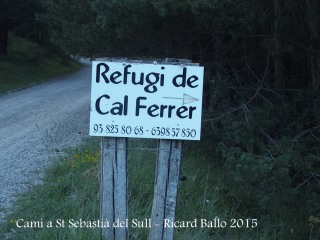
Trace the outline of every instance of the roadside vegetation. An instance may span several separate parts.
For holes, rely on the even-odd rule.
[[[69,57],[59,54],[52,49],[41,46],[34,42],[24,38],[19,37],[13,34],[9,34],[9,42],[7,55],[0,55],[0,94],[10,91],[28,87],[35,84],[49,80],[51,78],[74,72],[80,68],[81,64]]]
[[[181,240],[216,239],[311,239],[318,239],[320,235],[319,226],[319,219],[315,216],[297,216],[293,209],[285,208],[276,208],[262,213],[256,209],[242,207],[243,203],[230,198],[246,195],[248,200],[254,197],[235,182],[231,182],[226,178],[229,173],[220,166],[212,161],[210,156],[200,156],[195,148],[187,143],[184,149],[184,156],[182,172],[186,179],[180,183],[177,205],[176,220],[189,221],[197,219],[198,227],[176,228],[175,233],[175,239]],[[53,160],[52,166],[48,168],[41,184],[33,187],[29,191],[22,194],[15,200],[13,212],[7,216],[6,222],[0,225],[0,238],[16,240],[27,239],[100,239],[100,227],[80,227],[79,221],[95,221],[99,219],[99,138],[90,138],[81,148],[66,150],[67,155]],[[145,220],[151,216],[156,153],[156,140],[146,140],[130,139],[129,146],[129,222],[133,219]],[[135,228],[129,227],[129,239],[147,239],[149,228]],[[200,227],[201,218],[208,222]],[[139,150],[144,147],[150,150]],[[223,221],[227,223],[223,228]]]

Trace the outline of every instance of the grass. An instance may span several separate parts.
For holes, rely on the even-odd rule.
[[[97,193],[98,191],[98,168],[99,156],[93,143],[88,143],[87,147],[80,149],[69,150],[69,156],[58,160],[47,170],[42,184],[36,186],[29,191],[18,197],[15,203],[14,212],[8,216],[8,221],[0,228],[5,230],[0,232],[0,239],[98,239],[100,232],[96,229],[57,228],[59,220],[80,219],[99,219],[99,205]],[[17,228],[17,222],[20,218],[26,221],[41,221],[43,224],[43,228],[39,227],[27,228]],[[53,228],[47,227],[51,220]]]
[[[85,239],[100,239],[100,228],[68,228],[69,219],[79,220],[80,219],[93,221],[99,219],[99,139],[91,137],[85,145],[77,149],[69,150],[68,155],[55,161],[51,167],[47,169],[42,184],[35,186],[29,191],[24,193],[18,197],[15,203],[13,212],[7,216],[6,222],[0,225],[0,239]],[[197,221],[197,227],[175,228],[175,239],[179,240],[218,239],[259,239],[263,240],[276,239],[318,239],[319,233],[319,218],[309,219],[309,223],[301,227],[301,222],[289,215],[277,216],[245,216],[238,212],[237,203],[233,206],[225,204],[219,195],[223,173],[213,162],[206,158],[199,156],[185,147],[182,174],[186,176],[187,181],[181,181],[177,201],[176,220],[185,221]],[[153,193],[156,151],[156,144],[154,140],[129,140],[130,149],[128,158],[129,164],[128,174],[129,178],[129,222],[134,218],[141,220],[148,219],[151,215]],[[140,239],[147,239],[149,228],[135,228],[129,227],[129,239],[135,240]],[[43,224],[43,227],[36,226],[25,228],[17,228],[17,222],[22,225],[20,218],[29,221],[39,221],[35,224]],[[299,234],[298,227],[307,229],[303,229],[309,234],[305,235]],[[135,147],[152,149],[148,150],[135,149]],[[257,228],[254,223],[253,218],[257,218]],[[64,219],[65,227],[60,227]],[[200,226],[201,220],[207,223]],[[223,220],[227,226],[223,227]],[[230,227],[234,223],[235,228]]]
[[[0,56],[0,94],[10,91],[27,87],[31,85],[45,81],[50,78],[74,72],[80,68],[81,64],[68,58],[59,56],[51,51],[42,47],[31,41],[10,34],[9,37],[8,56]]]

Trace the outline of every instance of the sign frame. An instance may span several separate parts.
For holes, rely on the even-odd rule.
[[[92,136],[127,137],[181,140],[200,140],[201,132],[202,99],[203,85],[203,67],[196,64],[184,63],[148,62],[128,61],[92,61],[92,68],[91,104],[90,119],[90,127],[89,134]]]

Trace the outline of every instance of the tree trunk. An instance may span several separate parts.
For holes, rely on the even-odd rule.
[[[0,22],[0,54],[7,55],[8,39],[8,24],[6,20],[5,19],[1,19]]]
[[[309,17],[310,40],[310,51],[311,73],[312,81],[311,86],[314,92],[315,91],[319,90],[320,80],[320,2],[315,0],[307,0]]]

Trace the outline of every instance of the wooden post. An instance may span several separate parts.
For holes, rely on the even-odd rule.
[[[182,150],[182,141],[178,140],[159,140],[158,152],[156,170],[154,194],[151,221],[151,227],[149,235],[149,240],[172,240],[174,235],[174,228],[169,227],[165,225],[165,221],[175,221],[175,213],[177,193],[179,183],[181,162]]]
[[[127,168],[127,138],[122,138],[102,137],[101,142],[101,173],[100,196],[100,216],[104,221],[108,220],[110,227],[108,228],[102,228],[102,240],[109,240],[128,239],[128,233],[127,223],[128,219],[128,198],[127,191],[128,187]],[[116,226],[113,226],[114,222]]]

